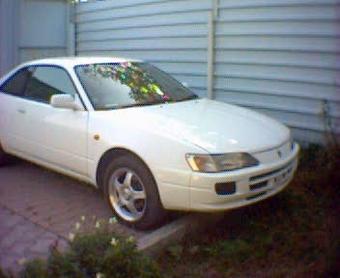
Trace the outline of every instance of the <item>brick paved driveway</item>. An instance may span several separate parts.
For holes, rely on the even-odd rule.
[[[46,257],[50,244],[57,244],[62,248],[66,247],[69,233],[74,230],[74,225],[82,216],[86,217],[86,225],[93,227],[94,219],[107,219],[112,216],[110,208],[104,201],[101,193],[88,185],[28,163],[19,160],[8,166],[0,168],[0,265],[4,270],[9,269],[16,272],[21,268],[19,263],[22,258]],[[116,224],[114,229],[119,233],[132,235],[138,238],[144,234]]]

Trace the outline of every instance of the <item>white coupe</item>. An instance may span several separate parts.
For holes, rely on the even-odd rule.
[[[292,141],[289,129],[277,121],[247,109],[199,97],[186,87],[161,70],[145,62],[120,58],[88,57],[73,57],[37,60],[20,65],[0,80],[0,164],[5,164],[9,155],[17,156],[89,183],[101,189],[118,219],[122,222],[140,229],[147,229],[159,225],[163,220],[167,210],[204,211],[219,211],[248,205],[276,194],[286,186],[292,178],[297,166],[298,145]]]

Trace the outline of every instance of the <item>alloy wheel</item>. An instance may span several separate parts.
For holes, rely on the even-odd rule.
[[[143,183],[140,178],[135,172],[128,168],[117,168],[113,173],[109,181],[109,199],[111,204],[118,216],[125,220],[130,222],[134,222],[138,220],[143,216],[145,211],[147,198],[146,197],[146,192]]]

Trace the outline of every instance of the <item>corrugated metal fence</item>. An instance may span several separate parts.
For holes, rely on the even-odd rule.
[[[208,57],[213,57],[213,95],[215,99],[248,107],[270,115],[289,125],[293,130],[296,138],[309,142],[321,142],[332,132],[340,138],[340,0],[335,0],[180,0],[126,0],[124,1],[102,1],[79,4],[76,9],[76,49],[78,55],[115,55],[143,59],[153,63],[170,73],[183,82],[187,82],[192,89],[201,96],[207,96]],[[213,30],[214,45],[209,49],[209,34]],[[214,23],[209,25],[209,14],[215,14]]]

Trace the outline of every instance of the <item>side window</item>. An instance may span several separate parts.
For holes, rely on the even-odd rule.
[[[66,71],[62,69],[57,67],[45,66],[36,66],[34,72],[32,76],[29,80],[26,87],[25,93],[25,97],[30,99],[35,100],[40,102],[49,103],[51,96],[55,94],[66,94],[75,95],[76,93],[75,89],[71,80]]]
[[[0,91],[4,92],[5,93],[17,96],[23,96],[26,84],[28,79],[31,75],[31,70],[30,72],[27,68],[23,68],[25,69],[22,69],[17,72],[11,77],[0,87]]]

